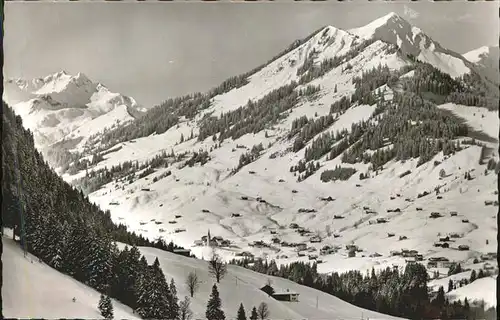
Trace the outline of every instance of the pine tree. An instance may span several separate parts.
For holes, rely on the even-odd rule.
[[[108,287],[112,268],[111,259],[111,241],[105,237],[100,237],[96,235],[91,235],[92,240],[89,249],[90,255],[85,258],[87,274],[86,276],[91,286],[99,291],[103,291]]]
[[[98,308],[102,316],[106,319],[112,319],[114,315],[113,314],[113,307],[111,299],[109,296],[101,294],[100,297]]]
[[[124,259],[123,270],[124,277],[123,288],[125,289],[123,294],[125,302],[134,309],[138,306],[139,296],[139,292],[138,288],[146,281],[139,283],[142,278],[148,277],[148,269],[143,267],[145,262],[147,268],[147,262],[144,260],[141,264],[141,256],[140,252],[136,246],[132,246],[129,251],[125,252],[125,254],[122,258]]]
[[[252,309],[251,313],[250,320],[258,320],[258,315],[256,307],[254,306]]]
[[[470,283],[471,283],[477,279],[476,272],[475,270],[472,270],[470,277]]]
[[[178,301],[177,292],[174,279],[172,278],[171,280],[169,290],[170,288],[170,295],[169,306],[170,318],[168,319],[177,319],[179,316],[179,305]]]
[[[452,291],[453,289],[453,281],[450,279],[448,283],[448,292]]]
[[[240,306],[237,313],[237,319],[235,320],[247,320],[247,319],[244,307],[242,303],[240,303]]]
[[[207,320],[225,320],[225,315],[222,309],[221,308],[221,299],[220,299],[218,290],[216,284],[214,284],[212,288],[212,292],[207,305],[206,316]]]
[[[477,279],[480,279],[485,277],[485,275],[483,269],[480,269],[477,275]]]
[[[170,314],[170,308],[171,294],[165,277],[159,265],[158,259],[156,258],[152,266],[146,268],[146,270],[140,275],[136,285],[136,290],[138,298],[137,307],[138,312],[142,317],[160,319],[167,318]]]
[[[438,306],[441,307],[444,305],[445,299],[445,294],[444,289],[441,285],[438,290],[437,295],[433,302]]]

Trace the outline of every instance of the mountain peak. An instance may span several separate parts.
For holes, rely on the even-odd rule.
[[[490,80],[497,84],[500,83],[500,78],[498,73],[499,67],[500,52],[498,46],[483,46],[463,54],[463,57],[472,63],[473,63],[480,73]]]
[[[391,12],[386,15],[374,21],[381,20],[381,21],[398,20],[405,21],[404,19],[394,12]]]
[[[427,35],[419,28],[412,25],[407,21],[395,13],[392,12],[384,16],[375,20],[364,26],[349,30],[349,32],[363,39],[375,39],[383,41],[390,44],[396,45],[403,56],[412,56],[421,61],[432,65],[443,72],[455,78],[464,74],[470,72],[469,62],[457,53],[442,47],[440,44]]]
[[[362,38],[369,39],[375,36],[377,32],[381,29],[389,30],[404,29],[411,29],[411,25],[409,23],[394,12],[389,13],[373,21],[362,27],[349,30],[352,33]]]
[[[477,63],[478,62],[485,56],[489,55],[491,51],[498,51],[498,47],[483,46],[476,49],[475,49],[463,54],[464,57],[468,60],[473,63]]]
[[[84,81],[90,81],[88,77],[84,74],[80,72],[78,73],[77,74],[75,78],[78,79],[80,79]]]
[[[71,76],[67,71],[63,70],[62,70],[55,73],[49,75],[43,78],[47,80],[45,81],[50,81],[56,79],[61,79],[71,77]]]

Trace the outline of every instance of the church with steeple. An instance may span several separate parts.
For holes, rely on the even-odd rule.
[[[206,242],[206,247],[210,247],[211,245],[211,238],[210,229],[208,229],[207,237]]]

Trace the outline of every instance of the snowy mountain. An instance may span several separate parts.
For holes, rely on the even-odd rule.
[[[94,83],[81,73],[73,76],[63,71],[42,78],[38,78],[30,80],[10,79],[5,82],[4,100],[12,106],[16,113],[22,116],[26,127],[34,132],[35,143],[39,149],[43,150],[62,140],[71,140],[73,146],[78,143],[85,142],[90,136],[121,123],[125,123],[133,120],[145,111],[134,99],[111,91],[100,83]]]
[[[466,53],[463,56],[468,60],[476,65],[488,78],[496,83],[500,83],[499,74],[498,76],[500,54],[498,46],[494,47],[484,46]]]
[[[462,55],[466,58],[466,59],[473,63],[477,63],[479,64],[483,62],[485,60],[490,60],[494,61],[497,60],[497,64],[499,60],[494,58],[498,57],[499,52],[499,48],[498,46],[494,47],[488,46],[482,46],[482,47],[472,50]]]
[[[470,63],[459,54],[445,48],[425,34],[420,28],[413,26],[395,13],[391,13],[362,27],[349,30],[352,33],[365,39],[376,38],[396,45],[402,50],[403,54],[410,54],[419,60],[430,64],[453,77],[457,77],[470,72]]]
[[[199,259],[207,254],[201,237],[211,231],[219,254],[228,260],[246,255],[276,261],[280,266],[299,261],[317,261],[319,273],[344,272],[355,269],[364,274],[369,269],[402,268],[417,261],[427,266],[428,273],[442,279],[453,263],[469,264],[483,256],[494,266],[492,273],[499,273],[495,261],[489,253],[496,252],[496,173],[498,169],[498,118],[493,107],[485,108],[481,79],[455,78],[476,70],[475,65],[458,54],[446,49],[395,14],[390,14],[363,27],[347,31],[328,26],[295,43],[269,62],[240,77],[233,77],[211,91],[168,100],[137,119],[81,142],[68,163],[69,170],[62,176],[89,193],[89,199],[110,212],[112,219],[151,239],[163,238],[189,248]],[[39,84],[31,82],[18,87],[38,88]]]

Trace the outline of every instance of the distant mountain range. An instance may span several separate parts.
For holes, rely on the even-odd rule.
[[[493,69],[498,48],[484,48],[462,55],[446,48],[396,14],[391,13],[359,28],[344,30],[327,26],[296,42],[268,62],[243,75],[233,77],[206,93],[198,93],[171,99],[146,111],[131,98],[115,93],[79,74],[74,76],[61,72],[42,79],[8,80],[4,97],[34,133],[37,146],[43,150],[58,150],[49,159],[65,179],[86,192],[92,201],[109,210],[115,222],[121,222],[150,239],[163,238],[187,247],[198,244],[208,231],[232,244],[217,249],[228,260],[244,252],[275,260],[281,264],[312,259],[323,251],[318,269],[323,272],[378,268],[409,263],[400,254],[403,249],[417,249],[423,260],[439,256],[469,264],[471,259],[496,250],[495,238],[497,230],[493,227],[495,174],[490,173],[498,167],[498,118],[495,113],[498,94]],[[447,248],[435,244],[443,233],[456,233],[461,236]],[[360,249],[352,258],[349,247],[354,244]],[[191,249],[200,257],[204,251],[196,246]],[[458,250],[459,245],[467,245],[471,250]]]
[[[329,25],[294,43],[264,64],[240,76],[232,77],[209,91],[168,99],[160,105],[145,111],[134,99],[112,91],[80,74],[74,76],[61,72],[36,80],[7,79],[4,98],[34,134],[36,144],[64,179],[83,191],[93,203],[110,212],[111,219],[152,240],[171,240],[205,259],[212,248],[225,260],[249,258],[248,268],[277,275],[277,266],[315,262],[314,272],[329,274],[357,269],[362,276],[370,269],[403,271],[418,262],[425,265],[434,296],[443,284],[449,288],[448,299],[483,299],[494,305],[490,290],[499,267],[493,258],[496,251],[497,174],[500,169],[498,151],[498,48],[483,47],[462,55],[446,48],[396,14],[391,13],[361,27],[345,31]],[[345,283],[330,284],[345,294],[346,301],[360,305],[362,284],[356,281]],[[387,299],[384,310],[374,293],[366,293],[378,310],[401,315]],[[295,275],[305,285],[322,287],[322,279]],[[177,276],[186,262],[181,258],[165,270]],[[480,283],[465,269],[485,271]],[[195,300],[197,313],[205,310],[201,300]],[[8,155],[14,163],[19,142]],[[245,292],[258,292],[257,283],[252,283]],[[354,311],[346,306],[346,316]],[[283,308],[282,316],[292,312]],[[337,311],[326,310],[321,316]]]
[[[146,110],[138,105],[134,99],[121,94],[112,92],[102,84],[92,82],[82,73],[73,76],[62,71],[45,77],[28,80],[18,79],[10,79],[6,81],[3,99],[12,106],[15,112],[23,118],[26,127],[33,131],[36,145],[43,151],[58,141],[72,139],[75,143],[65,146],[71,148],[77,143],[83,142],[91,136],[101,131],[134,120]]]

